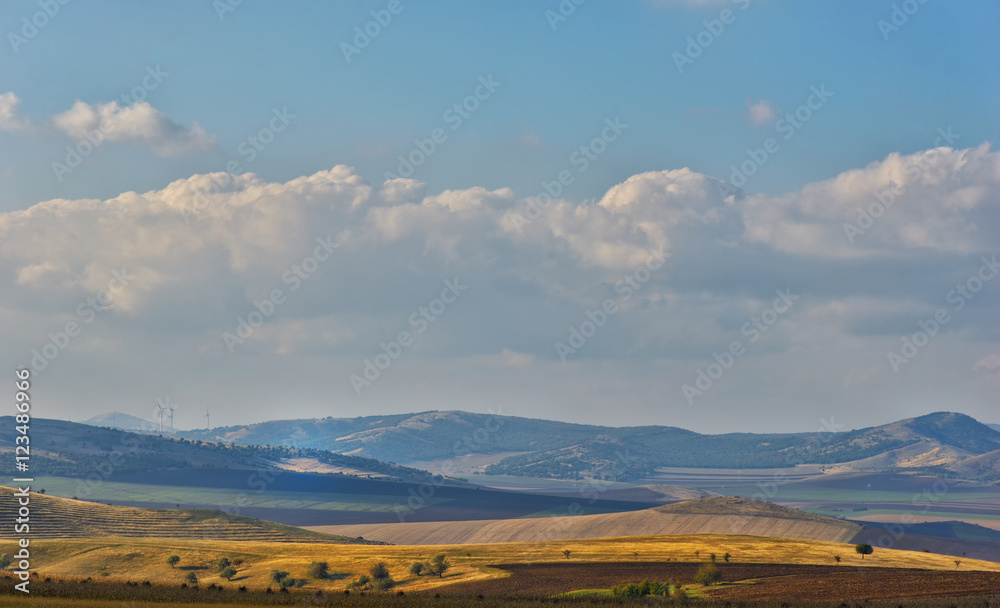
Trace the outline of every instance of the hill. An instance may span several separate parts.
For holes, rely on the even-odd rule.
[[[81,422],[84,424],[100,427],[130,431],[143,432],[156,432],[159,426],[156,422],[120,412],[112,412],[92,417]]]
[[[1000,561],[1000,542],[985,540],[980,536],[976,540],[918,534],[921,528],[908,529],[905,534],[893,534],[886,528],[871,527],[862,523],[827,517],[771,503],[735,497],[712,497],[681,502],[640,511],[583,516],[459,522],[431,522],[310,527],[313,530],[349,536],[362,536],[401,545],[420,544],[465,544],[533,542],[600,538],[717,535],[791,539],[801,541],[834,542],[854,544],[864,542],[884,548],[887,541],[892,548],[913,551],[927,550],[937,554]],[[939,533],[944,529],[925,528]]]
[[[115,474],[198,468],[301,470],[305,467],[315,470],[402,480],[425,480],[433,477],[429,472],[363,457],[337,454],[323,450],[227,444],[138,433],[52,419],[33,418],[31,424],[33,438],[31,457],[32,471],[36,474],[85,477],[96,471],[112,470]],[[13,417],[3,415],[0,419],[0,453],[14,451],[16,432]],[[12,472],[13,459],[7,459],[5,472]]]
[[[966,459],[1000,449],[1000,432],[962,414],[942,412],[853,431],[773,434],[739,433],[708,435],[668,426],[603,427],[498,415],[485,415],[456,411],[434,412],[401,415],[280,421],[181,433],[184,437],[241,443],[309,447],[397,462],[458,460],[471,454],[492,455],[494,460],[481,468],[485,474],[566,479],[599,478],[617,480],[640,479],[663,467],[756,469],[789,467],[798,464],[836,465],[859,462],[856,469],[870,470],[947,468]]]
[[[861,525],[759,501],[729,497],[716,497],[687,501],[640,511],[582,516],[460,522],[431,522],[337,526],[318,526],[310,529],[331,533],[362,536],[398,544],[466,544],[523,542],[615,537],[708,534],[723,534],[836,542],[847,542],[863,531]]]
[[[30,496],[30,536],[32,540],[50,538],[130,537],[157,538],[192,538],[269,542],[366,543],[358,539],[326,534],[285,525],[206,509],[146,509],[106,505],[84,501],[55,497],[32,492]],[[14,495],[16,490],[0,485],[0,518],[12,522],[17,518],[18,502]]]

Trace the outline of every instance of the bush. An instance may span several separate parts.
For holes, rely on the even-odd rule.
[[[188,572],[185,577],[184,580],[186,583],[194,585],[198,584],[198,578],[194,572]]]
[[[356,580],[347,585],[348,588],[352,588],[356,589],[363,590],[370,588],[371,580],[369,576],[365,574],[361,574]]]
[[[180,559],[178,555],[171,555],[167,558],[166,559],[166,563],[167,563],[173,568],[175,567],[177,563],[179,563]]]
[[[219,576],[228,580],[231,580],[233,576],[237,575],[237,570],[231,566],[228,566],[222,570],[219,574]]]
[[[377,581],[378,580],[387,578],[391,577],[389,571],[385,562],[380,561],[373,565],[369,570],[372,579]]]
[[[671,584],[668,582],[657,582],[646,579],[638,583],[621,583],[612,588],[611,592],[614,597],[643,597],[645,596],[664,597],[668,596]]]
[[[216,564],[216,572],[220,572],[227,568],[231,566],[231,563],[229,559],[225,557],[221,557]]]
[[[9,567],[12,562],[12,559],[10,555],[5,553],[5,554],[0,555],[0,570],[4,570]]]
[[[703,564],[694,577],[695,582],[706,586],[713,584],[721,579],[722,575],[720,570],[715,564]]]
[[[271,570],[270,573],[270,579],[274,582],[279,583],[283,580],[288,577],[289,573],[287,571]]]
[[[319,579],[326,579],[329,575],[329,567],[327,562],[311,562],[308,567],[308,573],[309,577]]]
[[[416,576],[420,576],[421,574],[428,567],[424,563],[420,562],[415,562],[410,565],[409,572]]]

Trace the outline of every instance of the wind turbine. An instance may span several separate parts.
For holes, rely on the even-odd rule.
[[[210,406],[206,405],[206,414],[205,414],[207,430],[211,431],[210,430],[211,428],[210,425],[210,418],[209,407]]]
[[[157,412],[158,418],[158,431],[162,433],[162,421],[164,408],[165,406],[156,398],[156,403],[158,408]]]
[[[159,409],[158,411],[159,419],[159,429],[162,433],[162,419],[164,411],[165,410],[169,412],[170,420],[170,429],[172,433],[174,429],[173,423],[174,411],[177,405],[170,403],[169,395],[165,398],[165,402],[161,402],[161,400],[157,398],[156,403]]]

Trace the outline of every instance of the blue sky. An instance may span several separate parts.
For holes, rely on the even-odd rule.
[[[195,426],[207,401],[219,408],[212,421],[274,418],[274,402],[292,394],[297,405],[283,416],[321,416],[454,408],[617,424],[616,403],[639,420],[706,430],[806,430],[835,414],[857,427],[948,408],[988,418],[1000,375],[995,318],[1000,282],[985,285],[914,360],[895,370],[888,355],[944,305],[953,286],[970,278],[998,249],[997,170],[1000,5],[993,2],[698,0],[447,2],[407,0],[360,52],[346,59],[344,49],[391,2],[242,2],[221,14],[212,0],[122,3],[69,2],[47,17],[44,2],[15,0],[0,4],[0,276],[0,321],[10,337],[4,364],[22,365],[33,355],[124,267],[138,277],[39,373],[56,415],[78,418],[115,408],[141,416],[156,395],[189,404],[178,425]],[[408,353],[362,392],[350,379],[454,276],[470,288]],[[685,391],[731,342],[749,338],[741,329],[788,287],[803,297],[708,391],[692,399]],[[235,350],[223,337],[296,267],[328,235],[339,250]],[[610,295],[622,306],[605,328],[566,362],[557,347]],[[854,241],[844,230],[876,196],[896,186],[898,204]],[[614,286],[644,266],[651,251],[669,252],[671,260],[625,302]],[[562,173],[571,178],[540,218],[521,225],[532,198]],[[408,180],[385,180],[436,131],[440,141]],[[85,139],[103,117],[114,126],[91,151]],[[710,423],[698,412],[704,406],[728,413]],[[70,168],[67,147],[87,153]],[[455,104],[475,105],[458,122]],[[248,153],[261,131],[269,142]],[[698,54],[678,69],[677,54]],[[579,148],[591,146],[584,171]],[[732,173],[749,162],[753,175]]]
[[[544,13],[559,3],[402,2],[403,11],[348,65],[339,46],[385,2],[284,3],[244,2],[219,19],[210,1],[198,0],[127,5],[70,3],[17,52],[4,44],[0,82],[22,99],[21,113],[39,124],[79,99],[91,103],[118,98],[138,83],[149,65],[171,74],[147,101],[180,124],[196,122],[219,139],[216,152],[165,160],[141,149],[100,150],[79,174],[55,183],[49,165],[68,141],[37,135],[33,142],[4,135],[0,162],[18,177],[5,181],[2,208],[15,209],[55,197],[107,197],[123,190],[147,191],[192,173],[218,170],[246,137],[256,132],[274,107],[288,107],[297,121],[251,167],[264,178],[281,181],[338,164],[349,164],[370,180],[379,180],[398,154],[411,151],[415,139],[442,125],[441,113],[470,93],[480,75],[492,74],[503,86],[416,175],[434,191],[472,186],[509,187],[526,196],[565,166],[572,151],[592,138],[606,117],[619,116],[634,128],[573,186],[574,199],[594,198],[629,176],[645,171],[687,167],[725,180],[750,147],[759,148],[771,125],[754,126],[745,119],[747,100],[766,100],[779,109],[794,109],[806,100],[810,86],[825,83],[836,96],[814,122],[745,187],[750,192],[782,193],[897,151],[911,152],[929,147],[937,128],[950,125],[972,143],[996,140],[998,83],[994,62],[1000,51],[994,28],[1000,9],[992,2],[927,3],[885,41],[876,22],[890,17],[892,2],[789,2],[713,3],[585,2],[553,31]],[[727,7],[736,20],[681,74],[672,57]],[[21,19],[40,10],[35,2],[6,2],[0,12],[0,30],[18,33]]]

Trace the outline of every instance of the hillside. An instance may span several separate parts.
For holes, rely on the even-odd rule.
[[[81,422],[87,425],[128,431],[147,432],[156,432],[159,427],[157,422],[141,418],[120,412],[112,412],[92,417]]]
[[[32,492],[30,496],[30,539],[61,538],[121,537],[212,539],[267,542],[364,543],[356,539],[326,534],[285,525],[206,509],[149,509],[115,506],[50,496]],[[18,502],[14,496],[16,490],[0,485],[0,519],[12,522],[17,518]]]
[[[949,467],[966,459],[1000,449],[1000,432],[962,414],[941,412],[870,428],[841,432],[766,434],[741,433],[706,435],[668,426],[603,427],[498,415],[484,415],[457,411],[431,412],[416,414],[339,419],[272,421],[259,424],[182,432],[188,438],[262,445],[292,445],[358,455],[396,462],[459,460],[469,454],[495,455],[495,459],[481,469],[485,474],[565,479],[599,478],[617,480],[639,479],[662,467],[761,469],[786,467],[798,464],[827,464],[859,463],[855,469],[886,470],[900,467],[918,469]]]
[[[311,470],[405,480],[423,480],[432,477],[429,472],[363,457],[338,454],[323,450],[227,444],[138,433],[52,419],[32,418],[31,467],[36,475],[74,476],[85,477],[97,470],[112,470],[115,474],[197,468]],[[0,420],[0,453],[13,451],[16,431],[12,416],[2,416]],[[13,459],[7,459],[5,472],[12,472]]]
[[[640,511],[570,517],[531,518],[511,520],[489,520],[465,522],[431,522],[313,527],[309,529],[331,533],[377,539],[396,544],[466,544],[523,542],[615,537],[708,534],[739,535],[838,542],[847,542],[862,532],[862,525],[753,500],[724,497],[693,500]]]

